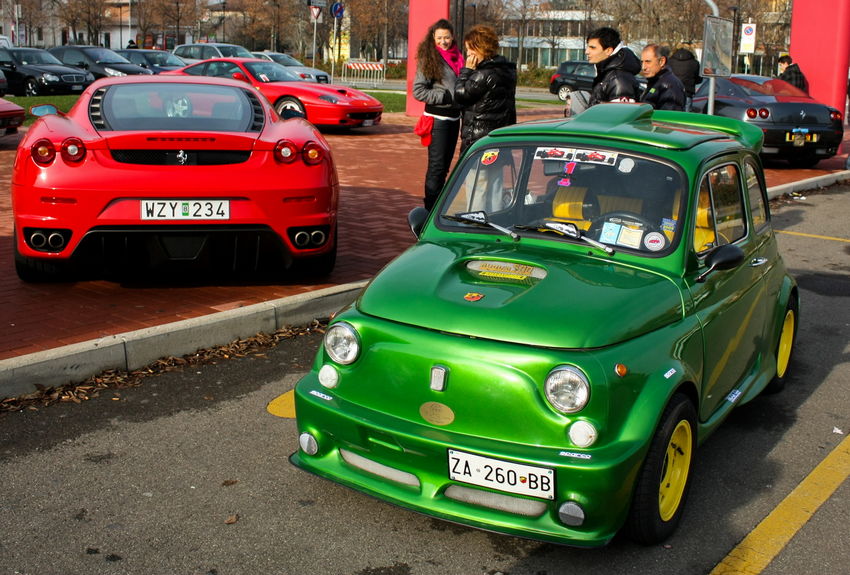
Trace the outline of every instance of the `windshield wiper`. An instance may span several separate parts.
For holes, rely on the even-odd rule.
[[[490,221],[485,211],[477,211],[475,212],[458,213],[454,215],[443,214],[442,217],[449,220],[474,225],[493,228],[510,237],[515,241],[520,241],[520,236],[511,230]]]
[[[614,249],[607,245],[587,237],[582,232],[575,224],[562,222],[546,222],[541,225],[513,225],[515,229],[539,231],[540,232],[553,232],[559,235],[581,240],[588,244],[601,250],[610,255],[614,254]]]

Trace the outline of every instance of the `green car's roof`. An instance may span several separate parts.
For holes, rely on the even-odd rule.
[[[689,150],[703,143],[723,140],[728,141],[732,140],[745,147],[759,152],[763,139],[763,132],[759,128],[734,119],[691,113],[653,110],[650,105],[620,104],[601,104],[592,107],[572,119],[564,119],[532,121],[500,129],[491,133],[492,138],[527,136],[577,136],[609,141],[613,144],[624,143],[643,145],[670,150]]]

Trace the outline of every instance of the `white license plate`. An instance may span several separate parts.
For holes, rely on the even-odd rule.
[[[368,119],[367,119],[363,121],[362,126],[365,127],[371,126],[374,125],[374,120]]]
[[[552,500],[555,498],[554,470],[548,468],[524,465],[453,450],[448,450],[449,476],[452,480],[490,488],[500,491]]]
[[[140,200],[140,216],[142,220],[229,220],[229,200]]]
[[[81,91],[83,88],[83,86],[81,85],[72,85],[71,89],[74,91]]]

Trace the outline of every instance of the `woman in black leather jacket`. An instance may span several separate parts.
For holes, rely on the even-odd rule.
[[[516,65],[498,54],[499,42],[496,32],[489,26],[479,25],[472,28],[465,36],[466,61],[455,83],[455,102],[463,107],[461,134],[461,155],[465,152],[474,142],[497,128],[516,123],[516,112],[515,97],[517,77]]]

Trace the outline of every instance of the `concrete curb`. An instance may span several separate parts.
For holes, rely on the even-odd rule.
[[[367,281],[336,286],[226,311],[120,334],[0,361],[0,398],[14,397],[34,391],[37,385],[48,387],[81,381],[109,369],[135,370],[164,357],[185,355],[201,349],[221,345],[262,332],[269,333],[286,326],[304,325],[317,318],[326,317],[355,300]]]
[[[37,385],[48,387],[81,381],[109,369],[135,370],[164,357],[185,355],[200,349],[221,345],[262,332],[269,333],[286,326],[307,324],[314,319],[327,316],[355,300],[367,282],[363,281],[323,289],[190,319],[80,343],[0,361],[0,398],[14,397],[34,391]],[[769,199],[773,199],[786,194],[821,188],[850,179],[850,169],[773,187],[768,190]]]
[[[850,170],[840,171],[795,182],[775,186],[768,189],[768,196],[770,200],[780,196],[791,193],[827,187],[839,182],[850,180]]]

